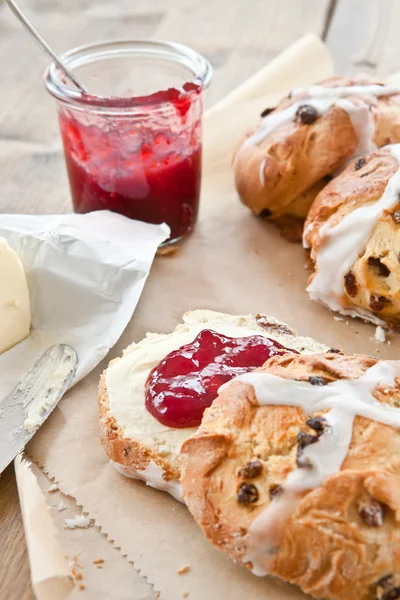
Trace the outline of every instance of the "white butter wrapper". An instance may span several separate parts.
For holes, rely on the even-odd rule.
[[[79,363],[73,384],[86,376],[106,355],[119,338],[131,318],[142,291],[158,246],[169,236],[169,228],[166,224],[154,225],[132,220],[108,211],[100,211],[82,215],[75,214],[34,216],[28,215],[0,215],[0,237],[4,237],[21,259],[27,276],[31,299],[32,317],[32,329],[29,337],[10,350],[0,355],[0,400],[5,397],[47,348],[56,343],[67,343],[77,351]]]

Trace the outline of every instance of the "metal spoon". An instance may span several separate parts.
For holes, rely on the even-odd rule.
[[[14,0],[6,0],[7,3],[12,11],[23,24],[39,45],[50,56],[54,62],[65,75],[76,87],[80,91],[87,94],[87,89],[78,81],[69,69],[65,66],[61,60],[40,35],[33,26],[15,2]]]

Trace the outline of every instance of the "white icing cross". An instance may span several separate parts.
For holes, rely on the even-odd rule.
[[[269,133],[281,125],[294,120],[296,113],[300,106],[311,105],[317,110],[319,116],[326,114],[333,105],[339,106],[348,112],[359,140],[359,145],[355,155],[366,153],[376,148],[372,141],[374,128],[372,116],[366,104],[358,107],[345,97],[353,95],[372,95],[378,97],[400,93],[400,89],[390,86],[369,85],[371,86],[353,86],[330,88],[319,86],[311,86],[307,88],[294,90],[293,95],[304,94],[309,94],[310,97],[304,97],[294,104],[280,111],[275,111],[264,117],[257,131],[244,142],[244,147],[250,145],[257,145],[263,141]]]
[[[259,127],[252,136],[245,140],[240,150],[246,147],[259,144],[274,130],[278,127],[293,121],[299,108],[305,105],[315,107],[319,117],[324,115],[329,111],[332,106],[337,106],[345,110],[350,117],[358,140],[358,145],[356,150],[354,156],[365,154],[376,149],[373,139],[374,127],[373,118],[367,104],[354,105],[350,100],[331,96],[326,97],[312,98],[303,98],[287,108],[270,114],[263,118]]]
[[[314,85],[307,88],[297,88],[292,91],[292,97],[295,97],[300,94],[307,94],[312,97],[344,97],[353,95],[364,96],[368,96],[368,95],[377,97],[393,95],[400,93],[400,88],[393,86],[373,84],[369,85],[356,85],[332,87],[327,87],[320,85]]]
[[[320,386],[306,382],[284,379],[266,372],[251,372],[235,379],[253,386],[259,405],[279,405],[301,407],[308,416],[326,410],[324,417],[326,422],[324,431],[316,442],[304,448],[301,458],[310,466],[295,469],[289,474],[284,484],[284,494],[276,497],[253,522],[248,532],[248,549],[244,562],[248,561],[253,563],[253,572],[258,575],[268,574],[268,564],[287,520],[297,505],[297,493],[320,486],[326,478],[339,471],[350,447],[354,418],[358,415],[400,429],[400,409],[378,401],[372,393],[380,384],[388,388],[396,385],[395,378],[400,376],[400,361],[379,361],[358,379],[340,380]],[[233,382],[222,385],[221,391]]]
[[[325,478],[339,470],[350,446],[354,417],[358,415],[388,425],[400,428],[400,409],[380,402],[371,394],[380,383],[389,387],[395,385],[395,377],[400,375],[400,361],[379,361],[358,379],[340,380],[324,385],[313,385],[308,382],[284,379],[266,372],[253,372],[245,374],[235,379],[253,385],[259,405],[283,405],[301,407],[308,416],[328,409],[324,416],[326,423],[325,431],[317,442],[306,447],[302,454],[302,459],[306,459],[312,468],[300,468],[293,471],[288,477],[285,483],[285,488],[300,491],[314,488],[322,484]]]
[[[293,121],[300,106],[306,105],[313,106],[317,111],[319,116],[325,115],[332,106],[338,106],[347,112],[352,122],[358,141],[353,157],[360,156],[376,150],[376,146],[373,141],[374,133],[374,121],[373,116],[366,103],[355,104],[345,97],[354,95],[363,96],[373,96],[378,97],[400,93],[400,89],[392,86],[366,85],[368,86],[347,86],[332,88],[327,88],[323,86],[310,86],[309,88],[292,90],[294,98],[299,94],[309,94],[310,97],[303,97],[297,102],[285,109],[273,112],[263,118],[258,129],[242,144],[238,154],[246,147],[259,144],[274,130],[278,127]]]
[[[379,325],[383,323],[381,319],[360,308],[348,309],[343,309],[344,277],[357,259],[364,251],[375,226],[383,211],[392,209],[399,203],[400,183],[400,167],[389,180],[382,196],[378,201],[358,208],[344,216],[338,224],[332,227],[328,221],[321,226],[319,233],[323,243],[316,254],[315,275],[312,281],[307,288],[310,298],[321,302],[332,310],[353,316],[360,316]],[[386,147],[400,165],[400,143]]]

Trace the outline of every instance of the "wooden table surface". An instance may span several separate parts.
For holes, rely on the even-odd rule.
[[[191,45],[208,57],[214,65],[214,80],[206,101],[211,105],[305,33],[311,31],[320,35],[327,43],[333,55],[337,74],[346,74],[360,71],[383,76],[400,70],[400,41],[398,37],[398,25],[400,21],[400,3],[395,0],[246,0],[151,0],[47,0],[25,0],[20,3],[46,38],[58,52],[83,43],[108,38],[149,37],[174,40]],[[0,213],[13,212],[46,213],[67,211],[69,207],[68,187],[58,137],[57,125],[53,103],[42,87],[41,76],[46,60],[21,28],[5,4],[0,0]],[[32,600],[28,561],[13,469],[11,465],[0,477],[0,600]],[[46,182],[46,193],[35,194],[35,182]]]

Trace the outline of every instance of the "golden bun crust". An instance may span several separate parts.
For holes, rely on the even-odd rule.
[[[389,211],[385,211],[378,220],[364,251],[356,260],[348,272],[351,276],[350,285],[343,284],[343,308],[361,308],[392,325],[400,324],[400,215],[394,215],[400,208],[400,203]],[[328,220],[331,227],[335,226],[347,215],[356,209],[378,201],[384,192],[388,182],[398,169],[399,165],[388,149],[384,148],[366,157],[352,161],[343,173],[330,182],[318,196],[311,208],[305,224],[305,242],[311,250],[311,259],[315,262],[318,252],[324,242],[319,230]],[[311,283],[315,273],[310,278]]]
[[[304,494],[283,528],[278,551],[270,557],[270,574],[296,584],[314,597],[332,600],[364,600],[398,598],[394,591],[400,567],[400,432],[388,426],[356,416],[349,451],[340,471],[326,479],[321,486]],[[249,545],[248,529],[255,519],[268,505],[274,492],[296,466],[297,437],[299,432],[316,433],[304,423],[309,417],[299,408],[287,406],[259,406],[252,386],[236,380],[225,389],[206,412],[200,430],[183,444],[181,455],[183,494],[190,511],[213,544],[244,566],[251,567],[245,558]],[[330,381],[358,377],[376,363],[375,359],[360,355],[346,357],[335,353],[305,356],[289,354],[271,359],[260,369],[287,379],[306,380],[311,376],[322,376]],[[238,501],[238,490],[243,481],[253,484],[258,490],[258,499],[252,504],[244,504]],[[391,389],[389,395],[378,387],[374,394],[378,401],[400,406],[400,388]],[[242,469],[254,460],[262,467],[247,481]],[[378,525],[367,518],[370,507],[378,513]],[[395,575],[391,579],[381,580],[388,575]]]
[[[255,131],[250,132],[242,139],[235,152],[233,160],[236,187],[240,198],[253,212],[264,217],[276,220],[283,216],[288,216],[304,220],[313,201],[335,171],[351,157],[357,148],[358,139],[347,111],[334,105],[327,113],[309,124],[292,121],[281,125],[272,130],[260,144],[242,145]],[[378,97],[370,96],[353,96],[349,98],[355,104],[367,104],[373,114],[375,125],[374,141],[378,147],[400,141],[400,95]],[[376,84],[380,82],[359,76],[351,78],[337,77],[321,82],[322,86],[329,87]],[[307,105],[307,95],[297,95],[293,98],[284,98],[273,111],[281,111],[303,99]]]
[[[180,474],[179,465],[175,465],[171,460],[164,459],[160,453],[152,450],[150,446],[139,443],[130,437],[125,436],[124,432],[110,412],[109,399],[106,382],[106,376],[107,370],[105,370],[100,378],[98,394],[100,440],[107,455],[111,460],[125,467],[132,468],[139,471],[145,470],[152,460],[163,469],[163,478],[167,481],[180,479]]]

